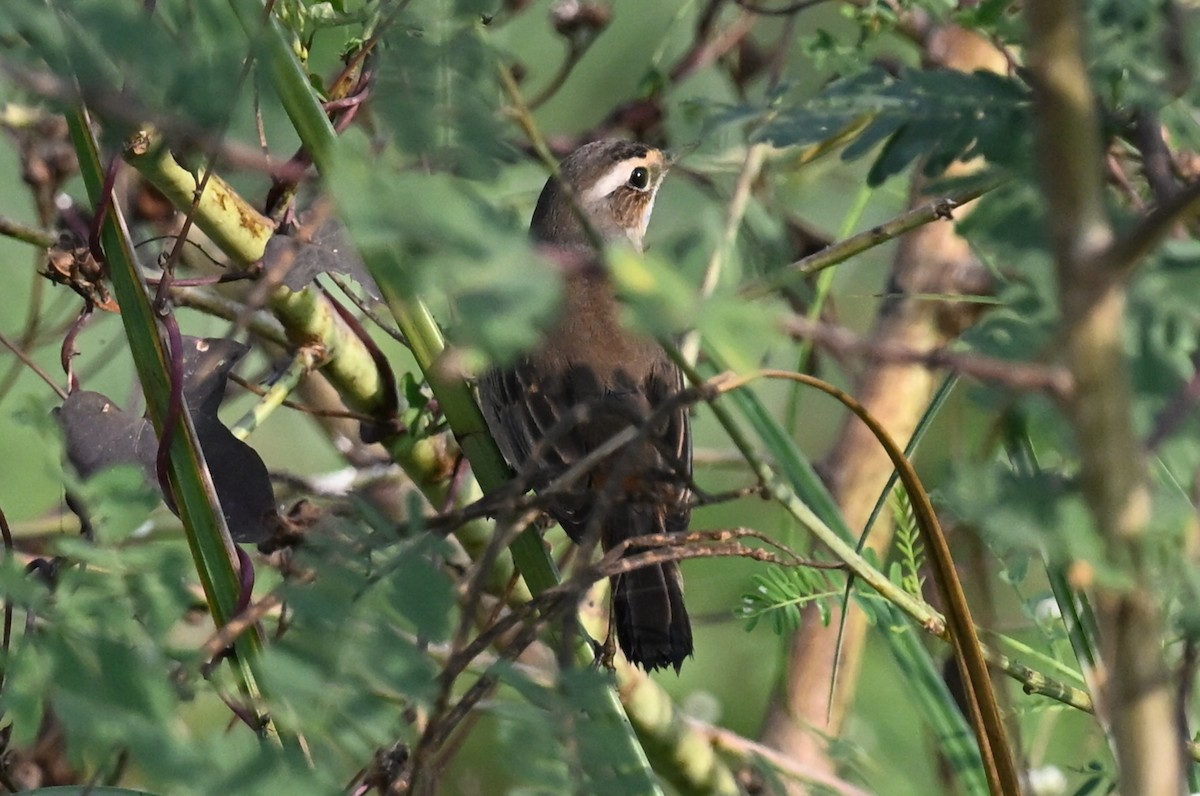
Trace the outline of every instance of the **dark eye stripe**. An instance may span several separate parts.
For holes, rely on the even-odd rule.
[[[610,151],[610,155],[613,162],[618,162],[635,158],[641,158],[646,157],[649,153],[651,148],[644,144],[633,142],[621,141],[623,142],[615,142]]]

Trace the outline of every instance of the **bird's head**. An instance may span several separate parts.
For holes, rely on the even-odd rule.
[[[592,241],[580,217],[581,212],[592,229],[605,242],[627,241],[640,251],[658,189],[670,166],[670,161],[663,151],[644,144],[615,139],[604,139],[581,146],[561,162],[559,176],[548,180],[539,198],[531,223],[531,233],[537,241],[562,245],[589,245]]]

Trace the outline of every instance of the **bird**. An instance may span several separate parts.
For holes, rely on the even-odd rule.
[[[690,519],[692,444],[689,412],[675,397],[684,387],[682,372],[654,338],[627,329],[620,321],[620,305],[596,246],[627,245],[640,252],[657,193],[672,162],[665,152],[645,144],[617,139],[604,139],[582,145],[569,154],[543,187],[531,218],[530,234],[536,245],[559,252],[565,262],[586,262],[587,266],[566,269],[564,299],[558,315],[539,344],[511,363],[488,370],[480,378],[481,405],[490,430],[510,466],[520,473],[531,472],[535,492],[632,425],[640,431],[626,447],[602,457],[571,488],[546,495],[548,512],[574,542],[582,543],[595,528],[604,552],[635,536],[686,533]],[[683,596],[682,574],[676,561],[663,561],[613,576],[611,621],[620,647],[628,661],[648,672],[672,666],[678,675],[684,660],[693,655],[693,635]],[[630,547],[624,556],[646,552],[647,547]]]

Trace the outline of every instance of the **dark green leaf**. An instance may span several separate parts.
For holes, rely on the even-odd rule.
[[[715,118],[714,125],[756,118],[768,119],[754,134],[754,140],[768,141],[777,146],[804,146],[828,140],[862,117],[869,121],[842,155],[848,160],[868,153],[881,141],[887,141],[869,172],[868,182],[876,186],[920,158],[926,159],[933,173],[957,159],[980,156],[996,164],[1014,164],[1024,157],[1019,146],[1026,125],[1029,100],[1027,89],[1014,80],[987,72],[965,73],[946,69],[906,70],[897,78],[876,69],[837,81],[806,103],[769,111],[762,107],[756,117],[751,107],[731,108]]]
[[[455,601],[453,585],[442,569],[442,557],[449,552],[441,538],[424,534],[399,547],[396,561],[387,578],[393,604],[400,613],[412,622],[419,637],[434,642],[442,642],[448,638],[453,624]]]

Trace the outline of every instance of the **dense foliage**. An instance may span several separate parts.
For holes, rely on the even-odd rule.
[[[1198,467],[1197,90],[1192,71],[1197,9],[1176,0],[1095,0],[1081,9],[1057,0],[602,3],[457,0],[9,1],[0,17],[0,119],[12,144],[0,159],[0,247],[10,268],[0,312],[0,495],[4,529],[0,788],[106,785],[51,793],[630,793],[988,793],[1011,763],[1030,794],[1174,793],[1195,767],[1168,763],[1189,735],[1199,622],[1194,555]],[[594,665],[579,628],[603,640],[607,560],[587,560],[514,487],[473,401],[473,377],[536,342],[556,316],[564,266],[527,239],[532,204],[556,160],[582,142],[608,136],[636,138],[680,153],[650,223],[648,252],[611,251],[607,263],[631,324],[696,359],[696,533],[680,545],[698,649],[679,677]],[[1035,23],[1048,4],[1065,9],[1064,31],[1083,33],[1087,82],[1074,106],[1057,91],[1058,70]],[[795,374],[817,374],[857,397],[918,470],[889,463],[857,418]],[[1130,749],[1164,750],[1170,788],[1153,791]],[[809,670],[800,639],[847,655],[832,671]],[[987,654],[998,704],[971,661]],[[1155,684],[1143,694],[1123,690],[1127,671]],[[954,628],[974,619],[980,643]]]

